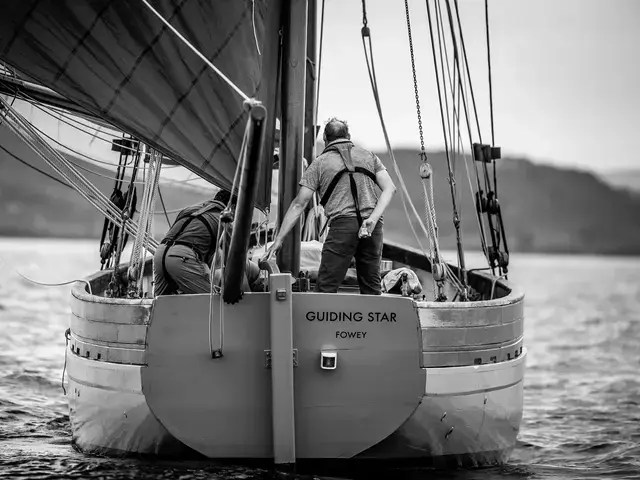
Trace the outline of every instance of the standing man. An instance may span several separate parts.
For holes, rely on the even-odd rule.
[[[328,218],[329,230],[323,249],[316,287],[317,292],[336,293],[344,279],[352,258],[355,257],[358,281],[361,294],[381,295],[380,265],[383,245],[382,216],[396,190],[395,186],[386,169],[377,156],[370,152],[356,146],[351,142],[347,123],[332,117],[326,124],[323,135],[325,146],[323,153],[314,160],[306,170],[300,182],[300,190],[287,211],[275,240],[261,260],[266,261],[280,249],[284,238],[294,226],[315,192],[321,196],[321,203]],[[380,186],[381,192],[379,198],[375,186]]]

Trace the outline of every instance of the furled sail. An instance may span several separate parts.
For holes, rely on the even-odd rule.
[[[187,47],[139,0],[4,0],[0,9],[0,59],[18,70],[140,139],[217,186],[231,188],[247,118],[242,97]],[[152,0],[153,7],[246,95],[264,101],[272,118],[276,99],[277,55],[280,3],[266,0]],[[270,204],[271,163],[264,169],[256,207],[263,208]],[[271,158],[272,144],[268,141],[265,147],[265,158]]]

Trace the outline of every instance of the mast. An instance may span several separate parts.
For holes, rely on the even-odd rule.
[[[317,47],[316,34],[316,21],[317,15],[316,0],[308,0],[307,45],[307,65],[306,69],[305,118],[304,158],[310,163],[314,160],[315,154],[316,130],[317,116],[316,93],[318,73],[318,67],[316,51]]]
[[[284,0],[269,0],[268,13],[265,19],[265,31],[270,33],[264,37],[262,45],[262,75],[261,86],[257,98],[265,107],[267,111],[267,120],[263,152],[263,158],[258,183],[258,191],[256,202],[262,201],[269,206],[271,202],[271,190],[273,169],[274,147],[276,135],[276,119],[278,115],[280,95],[280,82],[281,38],[279,33],[281,25],[284,4]]]
[[[278,216],[278,222],[281,223],[288,208],[297,194],[303,155],[306,61],[307,40],[306,36],[308,4],[308,0],[287,0],[283,20],[282,107],[281,141]],[[297,275],[299,270],[301,230],[300,222],[298,222],[284,240],[277,259],[280,270]]]

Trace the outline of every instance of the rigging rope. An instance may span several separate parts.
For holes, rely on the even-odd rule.
[[[144,275],[144,250],[148,250],[148,239],[152,234],[152,230],[153,214],[155,206],[157,187],[161,169],[162,154],[155,150],[151,149],[148,153],[143,145],[143,155],[147,155],[149,160],[148,165],[149,173],[145,182],[138,223],[139,221],[140,228],[135,238],[128,270],[129,285],[128,294],[129,298],[140,297],[143,295],[142,286],[142,282]],[[148,164],[145,157],[145,164]]]
[[[365,37],[369,37],[369,42],[371,47],[371,39],[368,27],[363,27],[362,32],[362,39],[369,76],[372,87],[374,99],[381,123],[387,151],[392,161],[395,172],[400,182],[401,190],[401,197],[403,205],[410,227],[419,246],[425,256],[428,256],[413,225],[409,212],[407,208],[407,203],[409,203],[425,234],[428,238],[428,233],[421,221],[420,217],[412,203],[405,185],[403,179],[391,148],[386,128],[382,114],[377,87],[377,83],[373,66],[373,56],[370,64],[366,46]]]
[[[22,163],[28,167],[55,181],[64,186],[69,188],[73,188],[72,186],[57,178],[43,171],[32,165],[31,165],[14,154],[6,149],[0,144],[0,149],[12,157],[16,160]]]
[[[476,199],[477,205],[476,209],[481,213],[486,213],[492,246],[488,250],[488,259],[493,274],[496,266],[501,274],[508,263],[508,250],[503,254],[500,249],[501,240],[504,240],[506,250],[506,238],[497,197],[492,187],[487,164],[492,161],[494,172],[494,184],[497,180],[497,176],[494,159],[484,151],[479,123],[479,119],[471,80],[469,67],[457,0],[454,0],[457,22],[463,54],[465,67],[469,83],[480,143],[479,148],[481,153],[477,152],[472,142],[472,148],[474,152],[474,164],[479,160],[482,164],[482,168],[484,175],[484,181],[487,194],[485,198],[480,188]],[[456,47],[455,29],[449,0],[446,0],[452,39],[455,49]],[[485,3],[486,21],[488,30],[488,8]],[[493,215],[497,216],[495,229]],[[492,126],[492,141],[494,140],[493,125]],[[465,105],[465,112],[468,116]]]
[[[36,100],[25,93],[15,89],[15,97],[35,107],[39,110],[57,120],[79,131],[91,136],[92,138],[101,140],[104,142],[111,144],[112,140],[104,138],[97,134],[83,129],[83,128],[68,122],[74,122],[81,125],[86,126],[86,125],[73,117],[65,114],[64,110],[50,106],[43,106],[46,105]],[[132,153],[136,150],[128,147],[120,147],[131,151]],[[117,130],[113,129],[113,135],[117,135]],[[97,132],[100,130],[97,128],[93,128]],[[68,119],[68,121],[62,120],[62,118]],[[101,162],[97,160],[93,159],[95,162]],[[0,78],[0,84],[2,81]]]
[[[445,123],[442,98],[440,86],[440,81],[437,64],[431,17],[431,10],[427,1],[427,10],[432,50],[439,102],[444,139],[450,187],[452,199],[453,213],[453,221],[456,232],[457,247],[460,266],[459,272],[461,281],[465,289],[462,293],[463,300],[466,300],[467,295],[466,288],[467,284],[464,254],[462,244],[462,236],[460,228],[460,220],[457,208],[456,199],[455,178],[451,166]]]
[[[430,246],[430,254],[429,258],[432,266],[433,290],[435,299],[442,300],[446,300],[444,293],[444,284],[445,276],[439,249],[438,238],[438,231],[433,193],[433,172],[431,167],[427,162],[427,155],[425,149],[421,114],[414,54],[409,11],[408,0],[405,0],[405,8],[411,60],[417,115],[421,149],[420,155],[423,163],[420,168],[421,177],[423,189],[423,195],[425,210],[425,215],[429,232],[428,238]]]
[[[492,85],[491,64],[490,41],[489,24],[488,1],[489,0],[485,0],[485,22],[486,28],[487,50],[488,76],[489,94],[490,112],[491,132],[492,142],[492,146],[495,146],[494,122],[493,107]]]
[[[154,214],[164,213],[164,215],[168,225],[168,228],[171,228],[171,223],[168,214],[169,213],[166,209],[159,185],[158,186],[158,195],[162,206],[163,212],[154,212]],[[183,210],[181,209],[176,212]]]
[[[238,189],[238,184],[240,180],[240,172],[244,164],[244,160],[246,155],[248,135],[251,121],[250,116],[246,125],[241,148],[238,159],[230,192],[231,194],[225,209],[219,216],[217,237],[216,239],[217,247],[211,264],[210,275],[210,291],[208,323],[209,331],[209,344],[211,356],[214,359],[223,357],[224,331],[224,319],[225,303],[223,299],[224,291],[226,241],[227,235],[227,226],[223,219],[223,215],[226,211],[230,211],[233,200],[233,195]],[[213,308],[214,296],[219,296],[219,319],[220,319],[218,348],[214,348],[212,336]],[[220,263],[220,286],[214,285],[215,273],[218,264],[218,260]]]
[[[453,116],[452,123],[456,126],[455,130],[457,133],[457,141],[454,142],[455,137],[452,131],[452,145],[457,145],[457,149],[462,149],[465,164],[465,168],[470,187],[472,201],[477,196],[472,186],[468,165],[466,153],[464,149],[459,126],[460,122],[459,109],[459,102],[461,98],[466,107],[466,81],[462,75],[458,75],[457,79],[460,84],[458,91],[458,107],[456,108],[455,103],[452,104],[453,112]],[[456,66],[457,62],[453,62],[454,74],[452,79],[449,58],[445,41],[445,48],[442,47],[440,32],[442,32],[442,37],[444,37],[444,23],[442,19],[442,11],[439,0],[437,0],[435,7],[437,15],[436,20],[440,47],[440,51],[444,50],[444,64],[441,57],[441,65],[444,70],[446,65],[447,77],[449,81],[449,87],[454,93],[456,85],[456,73],[460,71]],[[473,207],[479,231],[482,250],[488,262],[489,260],[486,239],[481,213],[474,206]],[[476,162],[473,162],[478,183],[478,192],[482,191],[479,181],[479,174],[477,170]],[[468,116],[466,116],[467,127],[470,135],[471,133]],[[464,80],[465,88],[464,92],[461,83]],[[470,136],[471,149],[473,149],[472,140]],[[446,91],[446,85],[443,78],[443,83]]]
[[[126,196],[126,201],[124,205],[120,210],[120,218],[124,227],[128,224],[129,220],[133,218],[135,212],[137,197],[137,190],[134,185],[135,180],[139,169],[139,163],[141,158],[140,151],[141,145],[138,141],[137,146],[137,150],[134,157],[134,167],[127,191]],[[111,297],[120,297],[125,295],[124,289],[119,275],[120,267],[120,261],[124,246],[128,239],[128,235],[121,231],[118,237],[113,240],[117,243],[114,261],[114,266],[109,286],[106,292],[106,296]],[[143,178],[144,176],[144,163],[143,165]]]
[[[429,257],[415,229],[407,207],[407,203],[412,211],[418,223],[426,237],[429,238],[429,233],[415,207],[412,201],[396,160],[391,147],[382,111],[379,97],[373,56],[372,42],[369,29],[366,25],[361,29],[362,35],[363,47],[373,94],[376,106],[381,123],[387,151],[391,159],[395,172],[400,184],[401,199],[409,225],[418,244],[425,257]],[[445,269],[455,286],[457,280],[445,262]],[[365,37],[369,37],[369,45],[371,60],[367,51]],[[366,12],[366,8],[363,1],[363,12]],[[367,20],[363,17],[363,23]]]
[[[106,165],[111,167],[116,166],[112,163],[102,161],[75,150],[60,142],[50,136],[34,125],[31,124],[34,129],[47,138],[58,145],[80,157],[83,157],[92,162]],[[118,179],[98,172],[67,159],[71,164],[80,169],[97,176],[111,180],[116,180]],[[199,178],[182,180],[167,180],[162,182],[162,185],[185,184],[194,181],[202,180]],[[21,97],[20,99],[31,104],[48,115],[58,119],[53,114],[46,109],[40,107],[38,102],[31,101]],[[112,144],[112,141],[95,135],[68,123],[63,121],[72,127],[86,134],[103,141]],[[131,153],[136,153],[137,149],[121,145],[118,147]],[[180,167],[178,165],[163,166],[163,170]],[[121,168],[136,168],[131,165],[133,159]],[[202,190],[207,190],[203,187],[192,187],[191,188]],[[143,185],[143,182],[136,182],[136,184]]]
[[[476,103],[475,96],[471,79],[469,64],[462,29],[457,0],[454,1],[458,28],[466,73],[467,73],[469,89],[471,94],[472,104],[478,132],[478,138],[480,143],[483,143]],[[455,28],[450,4],[450,0],[446,0],[450,29],[454,48],[457,52],[457,43],[454,32]],[[486,162],[483,162],[483,167],[486,191],[490,191],[490,182]]]
[[[104,215],[122,228],[121,212],[101,191],[90,182],[66,159],[46,142],[26,119],[8,104],[1,96],[0,102],[6,111],[5,122],[14,133],[26,143],[57,173],[72,186],[75,190]],[[133,222],[126,222],[125,229],[129,234],[136,235],[138,226]],[[153,253],[158,244],[154,239],[148,239]]]
[[[492,84],[491,62],[490,43],[489,23],[488,0],[485,0],[485,23],[486,29],[487,51],[488,76],[489,96],[490,115],[491,133],[491,145],[495,147],[495,137],[494,120],[493,107]],[[492,158],[493,179],[494,181],[493,188],[496,201],[497,202],[498,191],[497,180],[497,172],[495,160]],[[506,249],[506,238],[504,238],[505,244]],[[501,226],[502,226],[501,218],[500,220]]]
[[[178,38],[200,58],[224,80],[233,90],[237,92],[244,101],[250,100],[250,98],[215,66],[183,36],[149,4],[148,0],[141,0],[155,16],[159,18],[163,24],[165,24]]]

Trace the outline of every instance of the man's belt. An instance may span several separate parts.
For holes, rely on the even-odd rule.
[[[199,260],[203,262],[202,256],[196,249],[193,244],[193,243],[177,240],[170,240],[162,239],[161,244],[167,245],[167,251],[171,246],[178,245],[185,246],[191,249]]]

